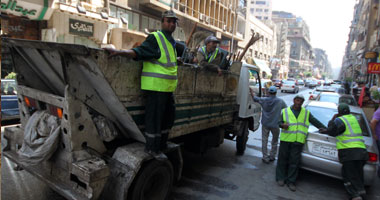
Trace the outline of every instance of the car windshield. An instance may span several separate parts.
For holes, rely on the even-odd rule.
[[[311,113],[311,114],[323,124],[327,127],[328,125],[328,123],[337,112],[337,110],[335,109],[327,108],[312,106],[308,106],[306,107]],[[355,116],[359,123],[364,136],[369,136],[369,133],[365,120],[361,114],[355,113],[350,113]],[[312,126],[314,125],[309,125]]]
[[[289,85],[294,84],[296,83],[293,81],[284,81],[284,84],[291,84]]]
[[[321,95],[319,99],[319,101],[328,102],[330,102],[338,104],[339,102],[339,96],[331,95]]]
[[[351,98],[353,97],[347,96],[343,96],[339,98],[339,103],[345,103],[349,105],[356,106],[357,106],[357,104],[355,100],[356,99]]]
[[[15,80],[1,80],[1,95],[16,95],[17,93],[17,88]]]

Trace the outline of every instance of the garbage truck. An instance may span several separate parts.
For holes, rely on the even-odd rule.
[[[203,153],[210,147],[217,147],[226,139],[236,140],[237,153],[244,153],[249,131],[255,131],[259,126],[261,107],[253,101],[249,92],[250,83],[255,82],[251,87],[261,87],[258,67],[240,62],[232,62],[222,75],[189,65],[183,64],[178,67],[178,86],[174,94],[175,98],[176,114],[174,125],[169,134],[168,148],[164,152],[168,159],[164,161],[160,161],[143,151],[145,139],[143,135],[144,126],[145,94],[140,88],[140,77],[143,63],[122,57],[108,58],[107,52],[101,49],[90,48],[80,45],[2,38],[2,45],[10,50],[17,79],[18,97],[20,120],[20,126],[6,128],[2,134],[3,146],[3,155],[17,165],[19,169],[25,170],[42,181],[67,199],[130,199],[134,200],[157,199],[166,199],[170,193],[173,182],[180,180],[183,166],[182,150],[188,150]],[[261,92],[261,88],[254,91]]]

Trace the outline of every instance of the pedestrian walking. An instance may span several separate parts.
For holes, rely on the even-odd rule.
[[[279,122],[278,121],[280,128],[282,128],[280,136],[280,145],[277,165],[276,170],[276,180],[279,186],[283,186],[286,184],[291,191],[296,191],[296,185],[295,185],[298,174],[299,166],[301,157],[301,153],[308,134],[308,130],[310,123],[318,128],[327,128],[318,120],[306,109],[302,105],[305,99],[302,95],[297,95],[293,100],[293,105],[282,110],[281,116]]]
[[[363,168],[367,160],[369,159],[367,150],[364,142],[363,135],[360,125],[356,117],[350,114],[350,109],[348,105],[344,103],[340,103],[338,107],[338,113],[333,116],[328,125],[327,130],[323,130],[320,132],[337,138],[336,147],[338,150],[338,155],[340,163],[342,163],[342,168],[341,168],[344,186],[349,195],[352,200],[361,200],[363,195],[367,194],[366,193],[364,186]]]
[[[380,118],[380,109],[377,109],[374,114],[373,116],[370,124],[374,140],[375,140],[378,148],[379,156],[379,161],[380,159],[380,122],[379,124]],[[380,167],[379,165],[378,172],[377,171],[379,178],[380,176]]]
[[[276,96],[277,92],[277,88],[274,86],[270,86],[268,90],[269,97],[264,97],[262,98],[254,96],[253,90],[251,88],[251,94],[255,102],[258,102],[262,107],[263,112],[262,113],[262,121],[261,119],[262,127],[262,155],[263,153],[262,161],[267,164],[275,160],[277,152],[279,133],[280,133],[280,129],[278,125],[279,117],[280,119],[281,110],[287,107],[286,103],[281,99]],[[272,133],[271,150],[268,155],[267,149],[268,139],[270,133]]]
[[[105,49],[110,52],[110,57],[120,55],[139,60],[143,60],[143,67],[141,77],[141,89],[146,93],[145,116],[145,133],[146,143],[145,150],[159,160],[166,159],[166,157],[161,151],[165,149],[169,131],[173,125],[175,114],[175,110],[173,94],[177,85],[177,70],[178,66],[177,61],[176,43],[172,35],[176,28],[178,18],[174,12],[172,10],[163,12],[161,23],[162,30],[151,33],[141,45],[130,50],[126,50],[118,51],[114,49]]]

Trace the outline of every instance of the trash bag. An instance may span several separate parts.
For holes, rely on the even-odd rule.
[[[18,152],[20,156],[20,161],[28,165],[35,165],[40,163],[50,158],[56,150],[58,146],[60,131],[59,119],[55,116],[51,115],[46,111],[36,111],[29,119],[25,127],[24,132],[24,138],[22,146]]]

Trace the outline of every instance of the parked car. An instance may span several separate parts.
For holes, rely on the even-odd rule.
[[[298,80],[297,83],[297,85],[302,85],[303,86],[304,85],[304,81],[302,80]]]
[[[281,80],[272,80],[274,86],[279,87],[277,88],[281,88],[282,82]]]
[[[316,90],[322,92],[335,92],[336,89],[333,87],[325,85],[317,87],[316,86]]]
[[[294,93],[298,93],[299,89],[299,87],[297,86],[295,81],[291,81],[287,80],[285,81],[284,81],[281,88],[281,92],[289,92],[289,91]]]
[[[1,122],[7,121],[10,120],[19,119],[19,110],[17,96],[17,85],[15,80],[11,79],[1,79]]]
[[[308,85],[309,88],[313,88],[318,86],[318,82],[316,80],[312,80]]]
[[[342,179],[341,174],[341,168],[342,166],[338,159],[338,152],[336,148],[336,138],[324,134],[320,134],[317,128],[311,125],[309,128],[309,133],[304,146],[302,154],[300,167],[304,169],[335,178]],[[364,181],[365,185],[371,185],[377,177],[378,154],[375,142],[372,136],[371,130],[363,112],[359,107],[350,106],[351,114],[353,114],[357,119],[363,132],[363,135],[369,156],[369,159],[363,168],[364,174]],[[311,101],[305,106],[313,115],[327,127],[329,121],[337,111],[337,107],[336,103],[326,102]]]
[[[320,91],[317,91],[315,88],[313,91],[309,93],[310,95],[309,100],[315,100],[320,93]]]
[[[309,83],[310,84],[312,80],[308,79],[304,81],[305,85],[303,86],[308,87],[309,87]]]
[[[335,93],[327,92],[321,92],[316,98],[315,100],[318,101],[327,102],[331,102],[337,104],[341,103],[345,103],[352,106],[358,106],[358,105],[355,99],[352,95]]]

